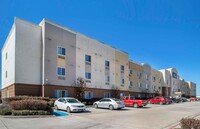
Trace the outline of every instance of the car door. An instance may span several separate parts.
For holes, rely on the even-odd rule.
[[[98,107],[102,107],[100,108],[104,107],[104,103],[105,99],[101,99],[98,104]]]
[[[104,102],[103,106],[105,107],[103,108],[109,108],[109,104],[110,105],[112,101],[109,99],[105,99]]]
[[[57,104],[58,108],[63,110],[64,108],[64,99],[60,98],[62,99],[59,99]]]
[[[126,98],[125,96],[123,100],[126,106],[130,106],[129,99],[126,95]]]

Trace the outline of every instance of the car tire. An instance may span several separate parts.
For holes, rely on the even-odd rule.
[[[121,110],[121,108],[118,108],[118,110]]]
[[[138,106],[139,108],[138,103],[134,103],[133,106],[134,108],[138,108]]]
[[[59,110],[57,105],[55,105],[55,110]]]
[[[109,108],[111,110],[115,109],[114,108],[113,105],[110,105]]]
[[[70,107],[67,107],[67,112],[70,113],[71,111]]]
[[[161,105],[163,105],[163,102],[158,103]]]
[[[98,108],[98,105],[96,104],[93,105],[95,106],[93,107]]]

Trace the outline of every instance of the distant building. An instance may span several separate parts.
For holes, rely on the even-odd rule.
[[[87,90],[84,94],[84,98],[89,99],[93,98],[112,97],[113,90],[119,90],[118,97],[126,95],[133,95],[139,98],[149,98],[158,95],[168,96],[173,95],[177,92],[186,92],[186,91],[181,89],[179,76],[177,71],[175,68],[171,69],[157,70],[153,69],[149,64],[139,64],[128,59],[128,53],[121,51],[103,43],[79,33],[45,19],[38,25],[16,18],[9,34],[2,49],[2,98],[23,95],[57,97],[72,96],[76,97],[74,92],[77,78],[81,77],[84,78],[87,86]],[[190,91],[188,91],[190,97],[196,95],[196,84],[189,82],[188,85]]]

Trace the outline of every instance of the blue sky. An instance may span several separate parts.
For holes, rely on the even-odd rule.
[[[189,80],[197,83],[197,87],[200,85],[200,14],[199,16],[200,8],[200,0],[50,0],[0,0],[0,47],[1,49],[11,28],[15,16],[32,22],[37,24],[44,18],[55,22],[98,40],[129,53],[129,58],[140,63],[149,63],[153,68],[158,69],[173,67],[177,68],[180,76],[186,80]],[[200,95],[200,89],[197,88],[197,94]]]

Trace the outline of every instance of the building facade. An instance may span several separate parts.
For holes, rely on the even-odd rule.
[[[167,69],[159,71],[151,68],[150,64],[139,64],[133,61],[129,60],[128,53],[119,50],[96,40],[45,19],[38,25],[16,18],[15,21],[2,49],[2,98],[23,95],[55,97],[71,96],[76,97],[75,88],[77,84],[77,78],[82,78],[85,80],[87,89],[84,94],[84,98],[89,99],[93,98],[112,97],[113,90],[118,91],[118,97],[121,97],[125,95],[133,95],[139,98],[148,98],[157,95],[162,95],[169,96],[176,92],[182,91],[181,90],[179,77],[176,69]],[[196,85],[193,83],[189,83],[190,90],[190,94],[195,96],[196,89]]]

